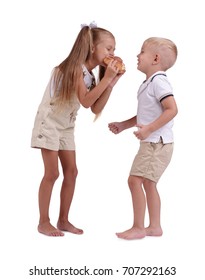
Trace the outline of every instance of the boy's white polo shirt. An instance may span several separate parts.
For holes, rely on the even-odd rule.
[[[166,73],[162,71],[159,71],[154,74],[140,86],[137,96],[138,100],[137,119],[137,124],[141,125],[145,125],[150,123],[157,119],[163,112],[163,108],[160,102],[165,98],[169,96],[173,96],[173,92],[172,87],[170,83],[167,78]],[[169,122],[159,129],[150,134],[148,138],[145,139],[144,142],[151,142],[155,143],[159,142],[161,137],[164,143],[171,143],[174,141],[172,128],[173,126],[173,120],[169,121]]]

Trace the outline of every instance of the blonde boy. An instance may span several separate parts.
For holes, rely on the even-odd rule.
[[[157,37],[152,37],[144,41],[140,52],[137,56],[138,60],[138,70],[142,72],[146,75],[146,79],[140,87],[138,91],[138,102],[137,115],[127,120],[120,122],[114,122],[109,124],[109,128],[113,133],[117,134],[136,125],[139,129],[133,133],[140,141],[140,146],[137,154],[133,162],[128,180],[128,184],[131,192],[133,205],[134,219],[133,226],[128,230],[118,233],[117,236],[124,239],[138,239],[147,236],[161,236],[163,233],[160,221],[160,210],[161,206],[160,197],[157,188],[157,183],[171,160],[173,149],[173,134],[172,129],[173,123],[173,119],[178,112],[176,103],[173,94],[172,87],[169,82],[166,75],[166,71],[175,64],[177,56],[177,47],[171,40]],[[150,224],[145,229],[144,221],[145,215],[146,203],[148,208]]]

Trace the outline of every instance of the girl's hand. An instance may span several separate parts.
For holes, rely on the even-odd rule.
[[[114,79],[118,74],[120,75],[122,74],[119,74],[119,68],[116,66],[117,62],[117,61],[113,59],[113,60],[110,61],[106,68],[104,76],[105,78]],[[118,77],[117,81],[119,79]]]
[[[145,140],[151,133],[151,131],[149,125],[141,125],[137,124],[136,126],[139,128],[138,131],[133,132],[136,137],[140,140]]]

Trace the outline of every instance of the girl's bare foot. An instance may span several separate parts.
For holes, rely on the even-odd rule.
[[[145,237],[146,235],[146,233],[144,229],[140,229],[135,227],[132,227],[132,228],[126,231],[120,233],[116,233],[116,235],[119,237],[117,238],[127,239],[125,240],[141,239]]]
[[[39,233],[41,233],[48,236],[64,236],[64,233],[59,230],[50,224],[50,222],[45,222],[47,223],[40,224],[38,225],[38,229]]]
[[[68,221],[62,222],[58,221],[57,226],[58,229],[60,230],[69,232],[75,234],[83,234],[83,230],[81,229],[79,229],[74,226],[69,222]]]
[[[146,235],[149,236],[162,236],[163,232],[161,228],[161,227],[156,228],[150,227],[148,227],[144,230],[146,231]]]

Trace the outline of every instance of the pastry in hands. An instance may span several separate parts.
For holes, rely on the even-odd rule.
[[[116,66],[119,70],[119,72],[120,74],[125,72],[126,71],[125,66],[125,64],[124,64],[122,59],[119,57],[116,56],[112,57],[105,57],[104,62],[107,66],[109,64],[111,60],[117,60]]]

